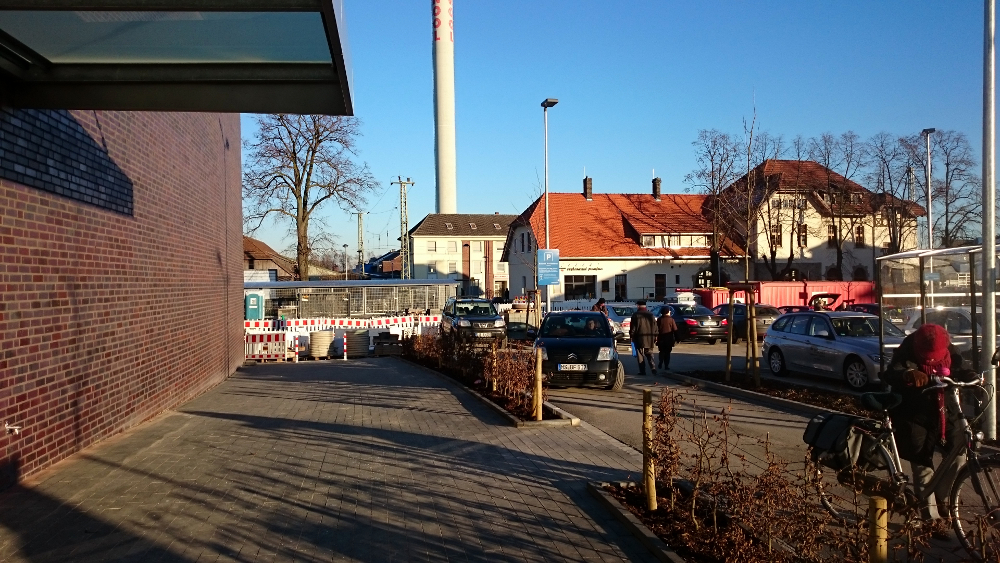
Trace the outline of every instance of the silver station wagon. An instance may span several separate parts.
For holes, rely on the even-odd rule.
[[[807,312],[787,314],[780,317],[772,324],[763,342],[763,357],[773,374],[780,376],[793,372],[843,379],[852,389],[859,390],[879,381],[880,357],[878,332],[879,320],[877,316],[858,312],[845,311],[841,312]],[[891,323],[886,320],[884,338],[888,362],[892,351],[903,341],[904,333]]]

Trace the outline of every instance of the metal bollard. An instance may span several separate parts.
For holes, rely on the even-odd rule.
[[[653,511],[657,510],[657,500],[655,478],[655,470],[653,458],[653,430],[652,407],[652,390],[647,389],[643,391],[643,463],[644,481],[648,510]]]
[[[540,421],[543,419],[542,394],[542,353],[540,347],[536,351],[535,379],[534,383],[533,410],[535,420]]]
[[[888,547],[887,536],[888,516],[887,503],[886,499],[879,497],[871,497],[869,508],[869,561],[872,563],[886,563],[888,559]]]

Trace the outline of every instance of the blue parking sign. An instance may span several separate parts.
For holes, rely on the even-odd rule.
[[[539,286],[546,285],[557,285],[560,283],[559,262],[559,249],[539,249],[537,252],[537,282]]]

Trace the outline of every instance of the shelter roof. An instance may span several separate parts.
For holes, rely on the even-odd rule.
[[[409,231],[411,236],[436,236],[491,237],[506,237],[508,228],[517,215],[487,214],[429,214]]]

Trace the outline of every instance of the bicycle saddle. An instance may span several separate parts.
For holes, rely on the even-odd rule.
[[[890,410],[900,405],[902,401],[902,396],[898,394],[889,392],[883,392],[879,393],[873,392],[869,392],[861,394],[860,401],[862,406],[869,409],[879,411],[885,411]]]

